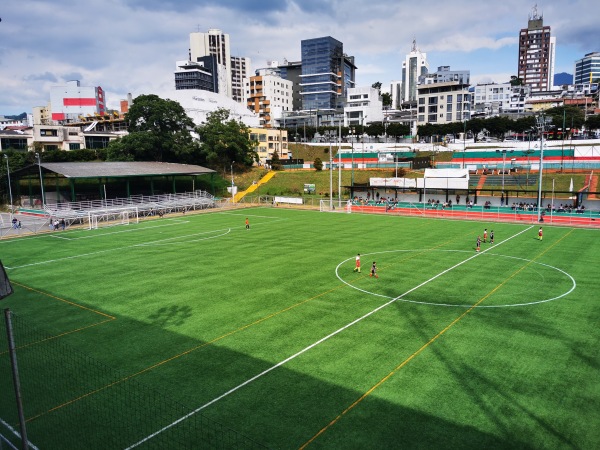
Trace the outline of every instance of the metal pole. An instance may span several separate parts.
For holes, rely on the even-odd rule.
[[[333,208],[333,201],[332,197],[333,193],[332,188],[333,178],[333,169],[332,148],[332,143],[330,139],[329,153],[330,157],[329,165],[330,173],[330,193],[329,197],[330,203],[330,210],[334,209]]]
[[[7,172],[8,184],[10,200],[11,212],[11,220],[14,216],[14,209],[12,193],[10,176],[10,172],[8,155],[5,154],[4,157],[6,160],[7,168]]]
[[[41,189],[42,203],[42,207],[45,208],[45,197],[43,184],[43,180],[41,166],[41,157],[39,153],[35,153],[38,163],[40,182]]]
[[[341,190],[342,184],[342,170],[341,151],[341,135],[338,147],[338,208],[341,208],[342,194]]]
[[[539,176],[538,196],[537,207],[537,218],[539,223],[541,216],[541,212],[542,190],[543,164],[544,144],[544,135],[545,119],[543,113],[539,118],[539,123],[541,127],[541,140],[540,153]]]
[[[233,165],[235,162],[236,161],[232,161],[230,169],[231,169],[231,187],[232,203],[234,203],[235,202],[234,187],[233,167]]]
[[[352,129],[351,138],[351,153],[352,157],[351,160],[352,165],[351,170],[351,183],[352,189],[353,191],[354,179],[354,129]]]
[[[24,413],[20,388],[20,382],[16,354],[16,350],[12,326],[11,313],[10,309],[4,309],[5,315],[5,319],[8,341],[9,352],[10,356],[14,388],[16,397],[17,409],[19,420],[21,439],[21,449],[26,450],[29,448],[28,443]]]
[[[465,161],[466,143],[466,120],[464,120],[463,123],[464,123],[463,142],[463,162],[462,169],[465,169]]]

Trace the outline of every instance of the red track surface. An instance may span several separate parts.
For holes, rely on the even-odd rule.
[[[402,215],[433,218],[508,222],[533,224],[537,224],[537,214],[521,211],[500,212],[496,211],[438,209],[406,208],[399,207],[386,211],[385,207],[381,206],[362,206],[352,205],[352,212],[383,214]],[[600,214],[596,213],[597,217],[592,217],[588,214],[582,215],[551,215],[547,213],[544,217],[544,224],[549,225],[557,225],[600,228]]]

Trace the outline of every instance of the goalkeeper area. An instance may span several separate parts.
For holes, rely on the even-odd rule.
[[[4,309],[10,309],[26,429],[30,448],[90,449],[283,448],[600,448],[600,437],[594,425],[600,422],[599,331],[600,309],[595,269],[600,251],[599,229],[545,226],[542,240],[533,224],[466,220],[383,214],[347,214],[347,204],[326,201],[318,209],[346,214],[327,214],[302,208],[258,207],[173,211],[156,220],[143,220],[150,212],[127,204],[88,215],[89,226],[0,240],[0,255],[13,293],[0,301]],[[0,440],[20,449],[20,422],[15,400],[7,326],[3,320],[0,330]],[[475,243],[485,230],[494,232],[494,243],[482,240],[479,253]],[[361,258],[362,273],[354,272],[357,253]],[[379,279],[368,276],[374,261]]]

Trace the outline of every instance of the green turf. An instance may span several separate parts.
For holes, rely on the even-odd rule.
[[[40,448],[125,448],[260,374],[267,372],[203,409],[186,421],[211,421],[210,428],[226,427],[270,448],[385,448],[600,448],[599,320],[597,267],[600,248],[598,230],[545,226],[544,241],[537,241],[537,226],[303,211],[280,208],[253,208],[244,210],[169,217],[126,226],[59,232],[0,242],[0,254],[16,292],[1,303],[17,315],[23,394],[31,441]],[[0,341],[0,417],[17,429],[8,365],[4,329]],[[198,441],[187,442],[183,422],[138,447],[144,448],[199,448]],[[496,244],[483,243],[481,253],[475,253],[475,239],[485,228],[494,229]],[[353,273],[355,253],[362,253],[362,274]],[[373,260],[378,264],[379,280],[367,276]],[[251,230],[244,230],[244,218],[250,218]],[[29,329],[43,330],[46,340]]]

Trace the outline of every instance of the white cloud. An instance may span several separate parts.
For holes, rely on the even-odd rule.
[[[223,0],[217,3],[199,0],[106,0],[100,3],[86,4],[73,0],[62,0],[59,5],[53,0],[32,0],[24,9],[22,0],[3,0],[0,27],[0,114],[19,113],[48,102],[50,86],[70,75],[81,74],[82,85],[100,85],[106,90],[109,106],[114,107],[128,93],[161,93],[172,88],[175,61],[188,57],[189,32],[217,27],[230,35],[233,55],[251,57],[253,67],[263,67],[268,60],[300,60],[300,40],[329,35],[343,42],[346,53],[356,57],[358,83],[366,86],[380,80],[386,87],[391,80],[400,78],[401,62],[415,37],[420,49],[427,53],[433,70],[440,64],[471,70],[472,80],[482,79],[487,74],[513,74],[516,68],[518,31],[527,25],[530,6],[516,0],[508,0],[495,4],[493,10],[484,2],[427,0],[416,5],[396,0],[287,0],[266,0],[260,3]],[[572,67],[574,61],[587,52],[598,50],[596,6],[592,0],[571,0],[566,4],[547,0],[540,11],[557,36],[557,67]]]

